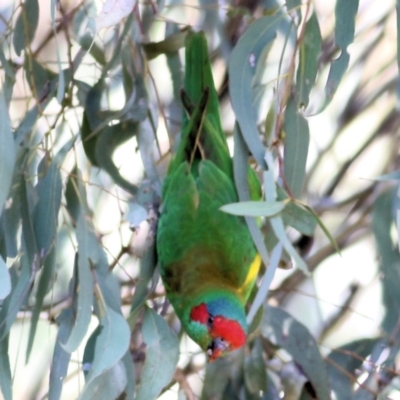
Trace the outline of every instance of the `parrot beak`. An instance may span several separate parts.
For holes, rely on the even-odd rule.
[[[228,342],[223,339],[219,337],[215,338],[214,338],[208,347],[207,352],[208,357],[209,355],[209,362],[213,362],[219,358],[228,351],[229,351],[230,345]]]

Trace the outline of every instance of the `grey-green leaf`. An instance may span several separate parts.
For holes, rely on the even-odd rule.
[[[280,347],[286,350],[292,357],[295,363],[299,365],[302,371],[307,377],[311,383],[319,400],[330,400],[330,384],[326,366],[322,358],[315,340],[305,326],[300,323],[284,310],[275,307],[267,306],[265,309],[264,317],[261,324],[261,331],[262,335],[278,345]]]
[[[49,400],[56,400],[60,399],[61,394],[64,381],[67,376],[68,366],[71,356],[71,354],[65,351],[59,343],[66,341],[72,329],[74,322],[74,317],[72,308],[70,308],[63,310],[57,319],[57,323],[59,323],[59,327],[57,335],[57,340],[54,349],[49,378],[49,392],[48,396]]]
[[[172,379],[179,356],[179,342],[176,336],[163,318],[151,309],[146,309],[145,315],[143,320],[142,331],[143,339],[147,346],[146,358],[141,377],[141,381],[147,384],[139,386],[135,400],[152,400],[157,398],[161,391]]]
[[[20,263],[22,264],[21,270],[16,262],[9,270],[11,276],[12,288],[10,295],[4,300],[0,313],[0,321],[2,321],[0,328],[0,342],[7,335],[22,305],[26,300],[32,280],[32,276],[31,267],[28,261],[28,257],[25,255],[21,257]]]
[[[284,178],[291,191],[292,195],[296,198],[300,197],[302,193],[303,185],[305,174],[307,158],[309,142],[309,130],[308,123],[302,115],[298,111],[294,98],[290,98],[285,111],[284,128],[285,133],[284,152]]]
[[[15,147],[11,128],[10,119],[8,111],[8,107],[5,100],[3,92],[0,92],[0,168],[0,185],[1,189],[0,194],[0,216],[1,214],[8,196],[8,194],[12,180],[15,161]]]
[[[250,106],[253,104],[253,87],[252,82],[256,69],[258,58],[265,47],[275,39],[282,18],[275,16],[267,16],[259,19],[252,23],[246,31],[241,37],[233,50],[229,60],[229,90],[233,109],[247,146],[257,161],[259,165],[265,165],[264,158],[264,147],[261,141],[257,125],[257,114],[255,108]]]
[[[339,57],[333,61],[329,73],[327,82],[325,88],[325,102],[322,108],[323,109],[327,106],[333,97],[349,64],[350,57],[347,48],[354,41],[355,25],[355,18],[358,10],[359,0],[337,0],[335,11],[335,44],[340,52]]]
[[[285,202],[276,201],[274,202],[267,202],[247,201],[245,202],[233,203],[222,206],[220,210],[230,214],[242,216],[257,217],[268,217],[273,216],[283,211],[285,207]]]
[[[39,11],[38,0],[26,0],[21,7],[21,11],[16,22],[14,30],[13,39],[13,43],[16,54],[19,56],[21,55],[21,51],[30,45],[35,35],[38,24],[39,15]]]
[[[90,257],[91,233],[86,220],[86,216],[81,213],[77,223],[77,229],[78,253],[79,255],[77,264],[78,274],[78,282],[79,288],[76,293],[76,307],[75,324],[66,342],[62,344],[63,347],[66,351],[71,352],[75,351],[79,346],[86,334],[91,320],[93,300],[93,277],[91,272]]]
[[[13,396],[12,395],[12,381],[11,370],[8,352],[9,337],[8,335],[0,341],[0,393],[2,393],[4,400],[12,400]]]
[[[314,11],[306,24],[303,41],[301,42],[299,58],[299,65],[297,70],[296,85],[296,90],[297,108],[306,108],[309,102],[310,91],[314,85],[317,74],[318,65],[318,61],[321,51],[322,39],[317,17]]]
[[[58,216],[61,200],[62,185],[61,178],[60,169],[56,162],[49,163],[46,155],[42,160],[39,166],[38,171],[39,180],[36,188],[38,199],[33,216],[33,224],[38,251],[43,257],[46,256],[52,246],[54,245],[57,233]]]
[[[101,321],[101,330],[95,341],[94,358],[86,380],[86,384],[81,396],[82,399],[92,398],[86,393],[92,393],[94,389],[92,386],[96,387],[100,382],[97,378],[116,365],[123,357],[128,349],[130,338],[130,331],[128,325],[122,315],[118,313],[108,306]],[[120,379],[117,384],[121,384]],[[121,368],[124,366],[121,363]],[[126,385],[126,376],[125,383]]]
[[[11,280],[7,265],[6,264],[1,256],[0,257],[0,300],[4,299],[8,296],[11,291]]]
[[[389,334],[394,330],[398,323],[398,311],[400,308],[400,298],[398,289],[400,286],[400,256],[398,250],[398,246],[393,243],[391,231],[394,220],[393,198],[396,196],[394,188],[390,188],[378,196],[374,203],[372,218],[372,230],[376,241],[380,259],[380,264],[379,268],[381,276],[382,293],[383,301],[385,308],[385,315],[382,324],[383,330]]]

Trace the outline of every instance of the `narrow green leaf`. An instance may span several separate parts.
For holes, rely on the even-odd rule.
[[[21,307],[25,303],[33,278],[32,280],[33,275],[26,255],[23,255],[20,261],[22,265],[21,271],[17,272],[19,269],[17,264],[15,264],[9,269],[10,277],[11,275],[12,289],[10,294],[4,301],[0,313],[0,342],[7,335]]]
[[[285,136],[284,149],[284,178],[291,191],[293,196],[297,198],[301,196],[304,182],[309,143],[309,129],[308,124],[302,115],[298,112],[294,98],[290,98],[285,110],[284,125]]]
[[[38,24],[39,15],[39,11],[38,0],[26,0],[21,7],[21,11],[16,22],[14,30],[13,39],[13,43],[16,54],[19,56],[21,55],[21,51],[30,45],[35,35]]]
[[[107,307],[104,315],[100,323],[101,328],[100,332],[96,338],[95,343],[93,363],[90,367],[86,380],[86,384],[81,396],[82,399],[92,398],[88,395],[97,390],[96,388],[101,382],[96,379],[116,365],[123,357],[128,349],[130,338],[130,331],[128,325],[122,315]],[[125,371],[122,362],[119,366]],[[124,379],[125,383],[124,388],[126,384],[126,375]],[[121,384],[120,380],[116,383]]]
[[[329,73],[327,82],[325,88],[325,101],[322,108],[319,112],[323,110],[329,103],[333,97],[348,66],[350,58],[347,48],[354,41],[355,25],[355,18],[358,10],[359,0],[337,0],[335,10],[335,44],[340,52],[339,57],[333,61]]]
[[[73,310],[71,307],[67,309],[64,309],[58,317],[56,321],[59,325],[56,343],[54,349],[52,361],[50,369],[49,384],[49,392],[48,396],[49,400],[57,400],[61,398],[61,394],[64,381],[67,376],[68,366],[71,356],[71,354],[64,350],[60,343],[65,342],[70,335],[74,322]]]
[[[149,292],[148,286],[150,281],[154,275],[154,271],[156,266],[156,256],[155,243],[153,243],[145,253],[142,257],[140,261],[140,273],[138,279],[139,284],[136,285],[135,291],[132,300],[130,313],[134,313],[145,301],[150,291]]]
[[[396,16],[397,46],[397,65],[399,71],[400,69],[400,5],[398,1],[396,3]],[[396,91],[397,97],[397,101],[399,101],[400,99],[400,79],[398,76],[397,78]]]
[[[45,297],[54,282],[54,278],[56,267],[56,255],[55,248],[52,248],[46,258],[43,264],[41,271],[38,285],[35,298],[35,304],[30,321],[30,328],[27,347],[26,352],[26,362],[28,363],[30,355],[33,345],[35,337],[36,330]]]
[[[0,129],[0,185],[1,189],[0,194],[0,216],[4,208],[5,203],[7,199],[12,180],[15,161],[15,148],[8,110],[8,107],[5,100],[3,92],[0,92],[0,122],[1,120]]]
[[[91,243],[91,236],[87,223],[85,215],[81,214],[79,218],[78,217],[76,232],[78,244],[78,287],[75,294],[76,298],[76,307],[75,324],[66,342],[62,343],[63,349],[71,353],[76,350],[84,338],[87,332],[91,318],[93,301],[93,277],[91,271],[90,258],[89,256],[91,251],[90,247]]]
[[[261,326],[261,331],[262,335],[278,345],[280,347],[286,350],[292,357],[295,363],[300,366],[302,371],[312,384],[319,400],[330,400],[330,385],[326,367],[320,353],[316,342],[305,326],[300,323],[284,310],[274,307],[266,306],[264,316]]]
[[[271,202],[267,202],[247,201],[245,202],[233,203],[222,206],[220,210],[230,214],[242,216],[257,217],[268,217],[273,216],[281,212],[285,207],[286,203],[277,201]]]
[[[125,388],[126,399],[129,400],[133,400],[136,386],[135,377],[135,366],[133,362],[132,355],[129,349],[128,350],[125,355],[122,359],[122,361],[124,364],[125,369],[127,378],[127,382]]]
[[[40,255],[37,262],[43,265],[36,294],[36,301],[32,316],[26,356],[27,361],[33,345],[37,324],[45,296],[48,292],[54,278],[56,263],[55,243],[57,234],[58,214],[60,206],[62,185],[59,167],[55,160],[48,166],[48,160],[46,155],[42,160],[39,166],[38,171],[39,180],[36,186],[37,200],[33,214],[33,227],[37,249]]]
[[[77,219],[78,219],[81,208],[78,185],[77,182],[78,177],[76,168],[74,168],[68,178],[65,191],[66,207],[74,223],[76,223]]]
[[[21,224],[21,194],[20,185],[21,179],[20,175],[26,164],[27,151],[24,149],[20,149],[16,159],[15,165],[19,167],[14,169],[14,174],[12,180],[9,196],[12,200],[11,205],[5,209],[0,219],[1,228],[4,234],[4,238],[6,247],[6,256],[12,258],[16,258],[19,251],[19,232]]]
[[[0,255],[0,300],[2,300],[6,298],[10,293],[11,289],[11,279],[9,273],[8,268],[2,257]]]
[[[398,322],[398,311],[400,308],[400,298],[398,289],[400,286],[400,256],[398,250],[398,245],[392,242],[391,230],[394,223],[394,211],[393,202],[396,195],[394,188],[390,188],[378,196],[374,203],[372,218],[372,229],[375,239],[380,257],[380,266],[379,266],[385,315],[381,325],[384,331],[388,334],[392,334],[393,329],[396,329]]]
[[[37,270],[39,263],[38,254],[36,240],[33,227],[32,217],[34,205],[36,198],[36,193],[29,180],[25,179],[25,177],[21,175],[20,180],[21,215],[22,223],[22,232],[24,244],[29,264],[33,268]]]
[[[147,346],[146,357],[140,381],[147,384],[140,385],[136,395],[135,400],[152,400],[157,398],[161,391],[172,379],[179,356],[179,342],[176,336],[172,331],[164,319],[154,311],[150,309],[146,309],[145,315],[143,321],[142,330],[143,340]]]
[[[309,102],[310,91],[314,85],[317,74],[318,65],[318,61],[321,51],[322,43],[322,39],[318,21],[316,14],[313,12],[306,24],[303,41],[301,42],[299,58],[299,66],[297,70],[296,85],[296,92],[297,108],[306,108]]]
[[[233,109],[245,141],[249,149],[257,161],[259,165],[264,166],[264,147],[261,141],[259,134],[256,110],[251,106],[253,103],[253,77],[255,73],[258,59],[263,49],[275,39],[282,17],[278,16],[267,16],[259,19],[252,23],[240,38],[232,52],[229,61],[229,90]]]
[[[12,379],[8,350],[9,339],[9,335],[0,340],[0,387],[2,395],[4,400],[13,400],[12,391],[12,383],[13,385]]]
[[[0,46],[0,64],[4,70],[5,74],[2,90],[6,105],[9,105],[11,100],[13,89],[15,82],[15,74],[14,69],[12,64],[6,57],[2,46]]]
[[[33,219],[33,226],[39,253],[44,257],[48,253],[55,242],[57,232],[58,218],[58,214],[61,202],[61,197],[62,185],[59,165],[55,162],[50,163],[46,155],[41,161],[38,170],[39,179],[36,188],[38,199],[34,210]]]
[[[99,166],[95,155],[96,147],[96,143],[98,139],[99,133],[98,131],[95,135],[93,131],[102,123],[99,115],[102,95],[104,88],[104,82],[101,78],[88,92],[86,97],[85,106],[84,104],[85,109],[82,122],[81,131],[82,142],[85,153],[88,158],[93,165]]]
[[[323,231],[326,236],[329,240],[332,245],[339,254],[340,254],[340,249],[334,238],[331,234],[328,229],[316,213],[311,207],[307,205],[303,205],[305,209],[309,211],[312,216],[313,216],[320,227]]]

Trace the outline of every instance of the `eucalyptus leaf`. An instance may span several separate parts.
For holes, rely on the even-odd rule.
[[[23,267],[19,270],[19,266],[16,262],[9,270],[11,276],[12,288],[10,295],[5,298],[0,311],[0,341],[4,339],[8,334],[15,319],[21,307],[26,301],[32,281],[32,273],[30,265],[26,256],[22,256],[20,262]],[[18,269],[19,273],[16,273]]]
[[[340,53],[338,57],[332,62],[325,88],[325,101],[322,107],[319,111],[322,111],[331,101],[349,64],[350,56],[348,52],[348,46],[354,41],[355,25],[355,20],[358,9],[359,0],[354,0],[350,1],[346,0],[339,0],[336,2],[335,13],[335,43]]]
[[[95,341],[94,356],[93,360],[86,378],[86,384],[81,395],[81,399],[92,398],[87,394],[97,392],[100,382],[97,378],[106,373],[114,367],[115,367],[125,354],[128,349],[130,338],[130,331],[128,325],[122,315],[107,307],[104,315],[100,323],[101,329]],[[122,389],[125,387],[127,377],[122,376],[124,368],[121,362],[118,368],[121,374],[121,378],[113,383],[121,385],[123,380],[125,384]],[[113,379],[116,377],[112,373]]]
[[[39,16],[39,7],[38,0],[26,0],[21,7],[21,11],[16,22],[14,30],[13,39],[13,43],[15,51],[19,57],[22,50],[29,46],[34,38],[38,24]]]
[[[372,217],[372,229],[377,246],[380,258],[380,265],[379,267],[381,279],[383,302],[385,306],[385,315],[382,322],[382,329],[390,335],[397,325],[398,321],[398,310],[400,306],[400,297],[398,292],[398,288],[400,284],[400,257],[397,244],[393,243],[391,232],[391,227],[394,222],[394,199],[396,195],[393,188],[390,188],[380,194],[374,203]]]
[[[220,208],[220,210],[234,215],[254,217],[268,217],[273,216],[282,212],[285,207],[286,203],[277,201],[271,202],[264,202],[248,201],[246,202],[234,203],[225,205]]]
[[[11,280],[7,265],[6,264],[1,256],[0,257],[0,300],[4,299],[10,294],[11,290]]]
[[[4,400],[13,400],[12,389],[12,379],[10,363],[9,356],[9,335],[0,340],[0,393],[2,393]]]
[[[233,50],[229,60],[229,90],[233,109],[245,141],[248,147],[260,166],[264,166],[264,147],[260,139],[259,132],[257,126],[258,121],[255,109],[249,105],[253,104],[253,89],[252,80],[256,70],[257,60],[264,48],[274,40],[281,23],[281,17],[275,15],[263,17],[253,22],[241,37]]]
[[[299,66],[297,70],[296,83],[296,92],[297,108],[306,108],[309,102],[309,98],[310,92],[314,85],[317,76],[318,62],[322,46],[322,39],[318,21],[316,14],[313,12],[306,23],[303,40],[300,43]]]
[[[12,180],[16,156],[15,153],[15,148],[8,110],[8,107],[5,100],[3,92],[0,92],[0,122],[1,120],[0,129],[0,187],[2,188],[0,192],[0,216],[2,212],[7,199]]]
[[[146,357],[141,376],[141,381],[147,384],[140,385],[136,395],[135,400],[152,400],[157,398],[161,391],[172,379],[179,356],[179,343],[177,338],[163,318],[151,309],[146,309],[143,321],[142,330],[143,340],[147,346]]]
[[[72,355],[63,349],[60,343],[66,341],[70,334],[74,323],[74,317],[72,307],[67,309],[64,309],[58,317],[56,321],[59,325],[57,336],[57,340],[54,349],[49,378],[49,392],[48,396],[49,400],[53,400],[60,399],[64,381],[67,376],[68,370],[68,366],[71,356]]]
[[[305,176],[307,158],[309,143],[309,131],[308,124],[304,117],[298,112],[294,98],[290,98],[285,110],[284,125],[285,134],[284,151],[284,178],[291,191],[292,195],[297,198],[301,196],[303,188],[303,184]]]
[[[78,258],[76,265],[77,267],[77,280],[79,287],[75,294],[75,309],[76,311],[74,325],[67,340],[65,342],[61,342],[64,350],[71,353],[77,349],[86,335],[92,315],[93,295],[93,277],[91,271],[90,258],[89,256],[91,251],[90,247],[91,241],[90,232],[84,215],[81,213],[78,219],[77,224]]]

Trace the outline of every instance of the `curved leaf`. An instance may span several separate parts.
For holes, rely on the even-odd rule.
[[[319,111],[320,112],[327,106],[333,97],[349,64],[350,57],[347,48],[354,41],[355,25],[355,18],[358,10],[359,0],[337,0],[335,10],[335,44],[340,52],[339,57],[333,61],[329,73],[327,82],[325,88],[325,101],[322,107]]]
[[[253,87],[252,82],[259,56],[265,47],[275,39],[282,17],[278,16],[268,16],[259,19],[252,23],[246,31],[241,37],[233,50],[229,60],[229,91],[233,109],[237,120],[246,143],[259,165],[264,166],[264,147],[261,141],[257,125],[257,116],[255,108],[250,106],[253,104]]]
[[[101,382],[97,378],[111,370],[123,357],[128,349],[130,338],[130,331],[128,325],[122,316],[108,306],[100,323],[101,329],[95,340],[94,355],[93,361],[90,367],[86,380],[86,384],[81,396],[82,400],[90,398],[89,393],[96,393]],[[121,378],[125,382],[124,389],[127,377],[121,375],[120,379],[114,383],[122,384]],[[117,369],[121,369],[125,370],[121,362]],[[113,377],[115,378],[114,374],[110,372]]]
[[[142,331],[143,339],[147,346],[146,357],[141,377],[141,381],[147,383],[139,386],[135,400],[152,400],[157,398],[161,391],[172,379],[179,356],[179,342],[177,338],[163,318],[151,309],[146,309],[145,315],[143,320]]]

